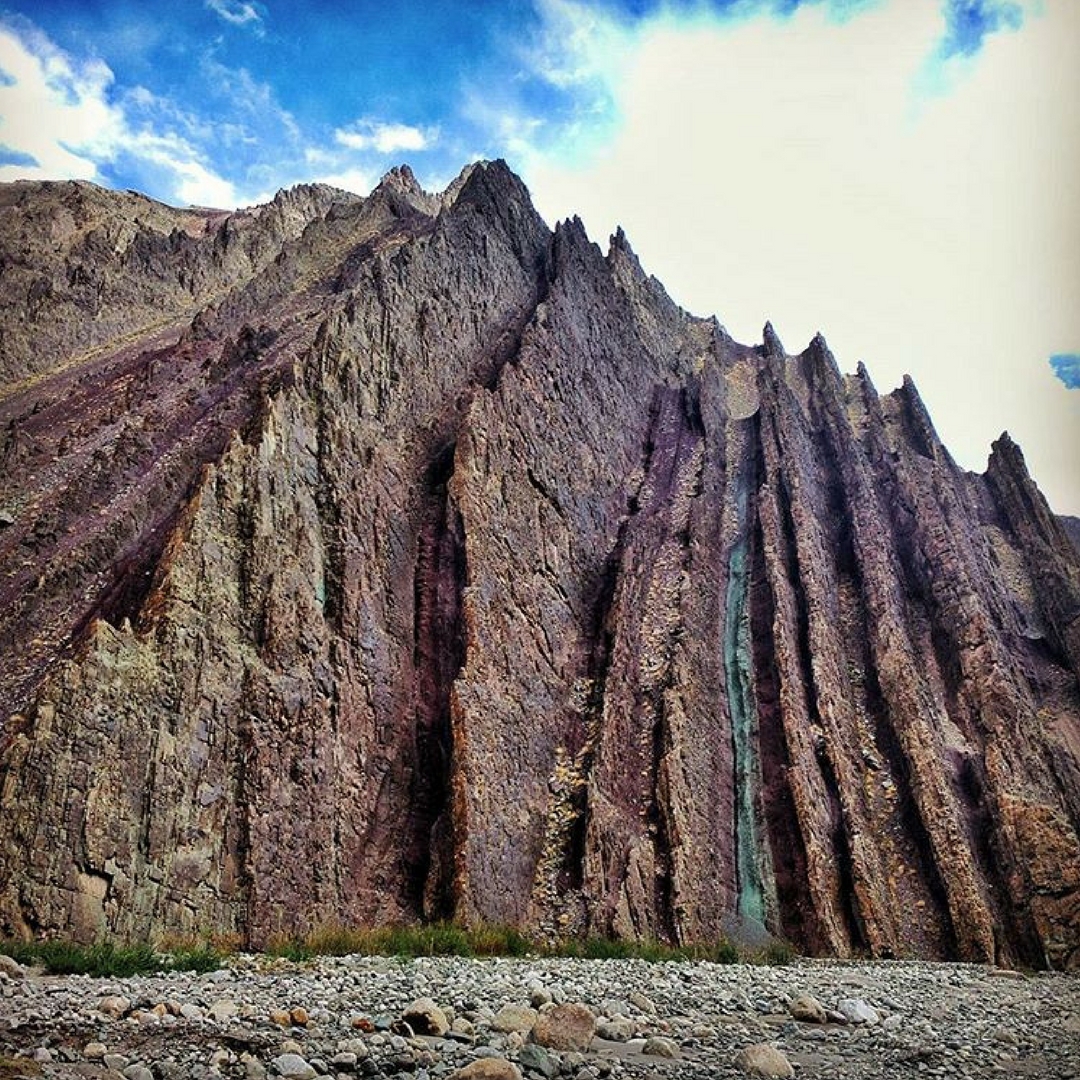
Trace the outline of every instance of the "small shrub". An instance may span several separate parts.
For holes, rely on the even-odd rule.
[[[772,966],[784,966],[792,963],[797,957],[797,953],[790,943],[781,939],[774,939],[763,949],[757,959],[762,964]]]
[[[199,945],[172,950],[167,953],[167,969],[173,971],[188,971],[201,974],[220,968],[225,958],[224,954],[211,944],[204,943]]]
[[[741,956],[736,946],[728,940],[724,939],[717,943],[713,948],[714,954],[711,958],[717,963],[724,964],[732,964],[740,962]]]
[[[481,925],[468,932],[470,946],[475,956],[501,956],[522,957],[536,952],[536,945],[532,940],[516,928],[500,924]]]
[[[306,945],[302,939],[275,937],[269,943],[266,948],[266,955],[296,962],[303,962],[313,959],[316,954]]]

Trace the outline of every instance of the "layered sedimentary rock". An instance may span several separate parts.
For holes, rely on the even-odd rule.
[[[514,175],[496,162],[474,166],[438,197],[397,169],[367,199],[308,187],[236,216],[148,206],[126,233],[132,197],[69,185],[9,188],[4,200],[6,291],[0,534],[0,932],[139,936],[217,931],[257,944],[324,924],[437,918],[508,922],[552,935],[588,932],[689,941],[765,928],[814,953],[933,956],[1059,966],[1080,963],[1080,562],[1007,435],[995,445],[985,476],[963,473],[946,453],[912,384],[880,397],[864,370],[844,377],[820,337],[791,357],[768,326],[761,346],[736,344],[718,323],[683,313],[642,270],[621,232],[604,255],[575,219],[549,231]],[[55,199],[80,206],[57,248],[42,238]],[[75,292],[97,272],[101,306],[84,311]],[[25,312],[69,312],[38,331]]]

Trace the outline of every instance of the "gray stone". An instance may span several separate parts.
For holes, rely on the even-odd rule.
[[[827,1019],[826,1010],[816,998],[808,994],[801,994],[792,1000],[789,1005],[789,1013],[797,1020],[809,1023],[825,1023]]]
[[[11,979],[20,980],[25,977],[25,972],[23,967],[11,957],[7,956],[6,954],[0,953],[0,972]]]
[[[423,997],[416,1000],[403,1011],[402,1020],[407,1023],[416,1035],[422,1035],[440,1037],[444,1036],[450,1028],[446,1013],[429,997]]]
[[[628,1017],[630,1014],[630,1009],[627,1003],[623,1001],[615,999],[604,999],[600,1005],[599,1010],[602,1015],[612,1019],[623,1017]]]
[[[452,1074],[452,1080],[522,1080],[522,1075],[519,1069],[512,1062],[500,1057],[486,1057],[475,1060]]]
[[[681,1057],[681,1053],[677,1044],[674,1040],[663,1036],[649,1036],[642,1047],[642,1054],[673,1059]]]
[[[228,999],[218,999],[212,1003],[208,1010],[206,1015],[211,1019],[220,1024],[224,1023],[234,1018],[238,1015],[239,1009],[235,1001]]]
[[[735,1065],[749,1075],[783,1080],[794,1077],[794,1069],[783,1052],[771,1045],[762,1043],[745,1047],[739,1052],[734,1061]]]
[[[110,1019],[119,1019],[128,1013],[132,1004],[129,998],[116,995],[111,995],[102,998],[98,1003],[97,1011]]]
[[[604,1019],[597,1021],[595,1035],[602,1039],[617,1042],[624,1042],[633,1037],[636,1027],[633,1021],[624,1017],[617,1017],[612,1019]]]
[[[549,1080],[559,1074],[559,1062],[554,1056],[542,1047],[531,1042],[522,1047],[518,1056],[518,1061],[521,1067],[528,1071],[538,1073]]]
[[[855,1024],[876,1024],[881,1020],[877,1011],[862,998],[848,998],[838,1001],[837,1010],[844,1016],[848,1023]]]
[[[537,1022],[538,1014],[536,1010],[531,1007],[513,1004],[509,1004],[502,1007],[495,1015],[491,1021],[491,1026],[495,1031],[528,1033]]]
[[[531,1036],[532,1041],[549,1048],[564,1051],[583,1051],[588,1049],[595,1032],[595,1017],[589,1007],[581,1003],[568,1003],[554,1008],[541,1014],[532,1027]]]
[[[290,1052],[281,1054],[273,1059],[271,1063],[274,1070],[278,1075],[296,1080],[312,1080],[317,1074],[313,1066],[299,1054]]]

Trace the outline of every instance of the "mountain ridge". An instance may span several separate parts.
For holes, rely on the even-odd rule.
[[[0,530],[0,703],[0,930],[141,936],[222,930],[255,944],[329,922],[431,918],[510,922],[553,935],[590,932],[694,940],[760,924],[812,953],[941,956],[1068,967],[1080,947],[1080,572],[1076,552],[1007,436],[997,442],[984,476],[959,471],[940,442],[912,382],[879,397],[865,369],[842,376],[822,337],[791,357],[769,325],[758,347],[736,344],[717,321],[690,317],[642,269],[620,229],[603,254],[576,218],[547,229],[519,179],[501,161],[469,167],[443,196],[427,195],[402,168],[365,198],[313,188],[222,219],[191,210],[133,230],[123,251],[97,255],[117,207],[36,268],[35,246],[0,228],[3,253],[24,244],[3,326],[2,464],[10,525]],[[10,329],[33,308],[48,335]]]

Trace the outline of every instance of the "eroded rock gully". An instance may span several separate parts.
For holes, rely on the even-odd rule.
[[[880,397],[865,370],[843,377],[820,337],[791,357],[769,326],[759,347],[736,344],[717,322],[687,316],[640,267],[621,231],[603,255],[575,219],[548,231],[515,176],[499,163],[472,166],[443,195],[427,195],[399,168],[366,200],[324,188],[302,188],[238,215],[174,210],[80,185],[18,185],[4,192],[2,483],[0,554],[0,931],[138,936],[223,931],[254,944],[321,925],[443,917],[513,923],[548,934],[607,933],[688,941],[767,929],[814,953],[944,957],[1057,966],[1080,963],[1080,569],[1076,550],[1004,435],[983,477],[961,472],[940,443],[912,384]]]

